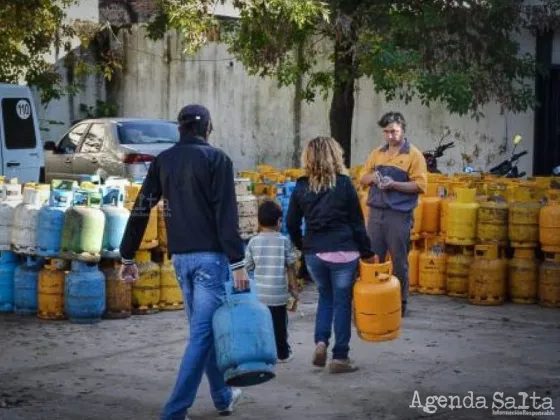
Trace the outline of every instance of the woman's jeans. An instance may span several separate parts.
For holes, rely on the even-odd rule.
[[[323,342],[328,346],[331,333],[331,328],[334,320],[335,346],[333,348],[333,359],[348,359],[349,343],[351,336],[352,306],[353,288],[359,263],[359,259],[345,263],[333,263],[324,261],[313,254],[306,254],[305,259],[311,277],[318,287],[319,297],[315,330],[315,343]]]

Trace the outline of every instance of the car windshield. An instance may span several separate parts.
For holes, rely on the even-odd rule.
[[[119,142],[122,144],[140,144],[163,143],[177,143],[179,140],[179,136],[178,127],[176,123],[165,121],[126,121],[117,123],[118,130]]]

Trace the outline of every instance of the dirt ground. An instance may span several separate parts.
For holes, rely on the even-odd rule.
[[[560,418],[560,310],[510,304],[499,307],[476,307],[463,301],[442,296],[412,296],[410,300],[410,316],[404,319],[401,337],[395,341],[375,344],[361,341],[354,332],[351,343],[351,356],[361,368],[355,373],[335,376],[311,365],[316,292],[311,285],[304,292],[298,313],[291,314],[290,335],[296,358],[291,362],[277,367],[277,378],[265,384],[245,389],[243,398],[232,419],[413,419],[425,417],[456,419],[523,418],[528,416],[493,416],[494,392],[504,392],[497,403],[513,396],[515,407],[524,406],[519,391],[540,397],[539,405],[551,398],[554,415],[545,418]],[[0,316],[0,420],[104,419],[156,419],[172,387],[188,333],[183,311],[145,316],[136,316],[126,320],[107,320],[95,325],[74,325],[67,322],[50,322],[8,314]],[[467,405],[469,394],[488,407],[479,409],[455,408],[428,405],[425,412],[421,407],[429,396],[445,397],[456,395]],[[205,379],[189,416],[193,419],[219,419],[210,399]],[[529,399],[525,401],[531,410],[535,408]]]

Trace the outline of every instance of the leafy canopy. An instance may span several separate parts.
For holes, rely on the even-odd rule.
[[[2,2],[0,9],[0,82],[17,84],[24,82],[39,89],[42,101],[45,103],[52,99],[59,98],[66,92],[77,89],[77,86],[63,86],[62,78],[47,57],[58,51],[67,58],[67,63],[72,64],[76,75],[86,74],[98,71],[109,77],[114,69],[120,66],[119,58],[109,51],[104,51],[98,64],[92,66],[72,53],[71,40],[78,38],[81,42],[80,48],[88,48],[89,44],[103,29],[103,25],[82,21],[70,22],[66,20],[65,9],[75,4],[79,4],[79,0],[11,0]]]
[[[326,95],[333,86],[335,74],[334,67],[340,56],[333,53],[333,44],[337,42],[347,47],[345,54],[351,56],[352,67],[336,77],[351,80],[365,76],[372,78],[377,92],[384,93],[388,100],[399,98],[408,102],[416,96],[425,105],[441,100],[452,113],[477,115],[482,105],[496,101],[505,109],[520,112],[534,106],[533,79],[536,69],[533,53],[521,53],[519,41],[529,31],[557,26],[560,0],[543,0],[536,6],[530,6],[521,0],[294,0],[234,0],[233,4],[240,13],[240,19],[219,21],[212,15],[217,0],[159,0],[159,13],[148,26],[151,38],[161,38],[167,29],[177,28],[184,36],[186,53],[193,54],[214,37],[219,27],[232,53],[244,64],[250,74],[276,77],[281,85],[293,84],[302,74],[306,76],[305,99],[312,101],[318,91]],[[303,53],[297,57],[294,51]]]

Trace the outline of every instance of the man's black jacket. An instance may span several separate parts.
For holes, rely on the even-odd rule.
[[[121,258],[131,261],[140,244],[148,222],[150,209],[156,205],[160,199],[164,200],[165,215],[169,254],[200,252],[212,252],[225,253],[229,259],[232,270],[244,267],[244,244],[238,232],[238,216],[234,182],[233,167],[231,160],[224,152],[210,145],[200,138],[181,135],[180,142],[158,155],[150,167],[132,211],[120,247]]]

